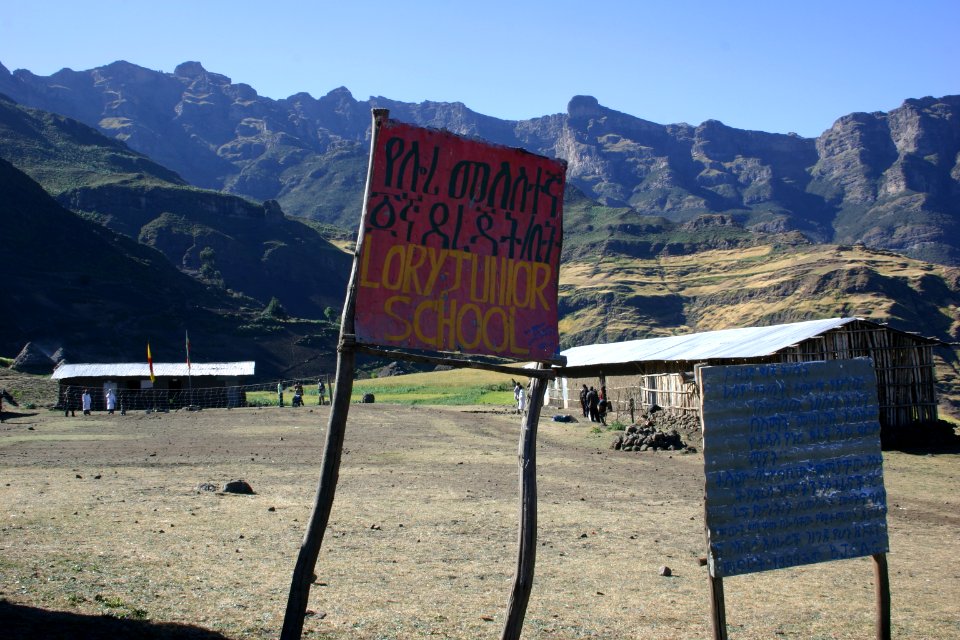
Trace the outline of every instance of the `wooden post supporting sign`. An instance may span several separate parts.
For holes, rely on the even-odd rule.
[[[883,482],[879,416],[874,367],[868,358],[844,360],[696,367],[696,377],[700,390],[705,476],[705,518],[714,640],[727,640],[722,578],[749,573],[866,556],[873,558],[876,587],[876,640],[890,640],[890,595],[886,556],[888,548],[886,493]]]
[[[331,404],[319,482],[313,509],[302,543],[292,578],[281,636],[281,640],[297,640],[301,638],[313,575],[334,500],[338,478],[355,371],[354,319],[356,302],[357,264],[356,259],[353,265],[342,315],[335,383],[331,395]],[[371,149],[375,145],[379,128],[378,123],[388,117],[388,110],[374,110],[371,138]],[[364,198],[364,209],[370,192],[369,172]],[[363,229],[361,225],[357,243],[358,251],[363,239]]]
[[[876,616],[875,623],[877,640],[891,640],[891,601],[886,554],[874,554],[872,558],[874,566],[876,601]]]
[[[509,601],[505,623],[502,631],[501,640],[519,640],[533,582],[536,553],[537,527],[536,439],[538,423],[547,383],[544,378],[536,377],[532,381],[529,409],[523,420],[518,451],[519,484],[520,490],[518,545],[517,564],[512,592]]]
[[[334,500],[353,385],[356,352],[395,358],[509,372],[533,378],[528,411],[523,418],[519,448],[520,514],[517,568],[502,635],[503,640],[518,640],[532,587],[536,549],[536,432],[547,382],[555,373],[543,365],[560,361],[557,321],[558,277],[562,238],[562,210],[566,165],[561,161],[389,120],[387,109],[374,109],[370,157],[357,247],[342,317],[337,368],[319,482],[314,505],[292,577],[281,640],[297,640],[301,637],[314,570]],[[520,369],[517,362],[538,362],[537,369]]]

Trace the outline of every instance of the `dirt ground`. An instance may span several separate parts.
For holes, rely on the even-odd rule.
[[[44,409],[19,412],[0,427],[0,638],[276,638],[281,628],[291,575],[313,502],[320,465],[328,407],[270,408],[66,418]],[[519,418],[503,408],[413,408],[375,404],[351,407],[337,497],[316,570],[303,637],[331,639],[496,638],[501,632],[517,555]],[[555,422],[548,407],[540,423],[537,449],[539,516],[536,574],[522,637],[544,639],[603,638],[711,638],[703,519],[703,459],[701,453],[612,451],[610,432],[593,433],[589,422]],[[893,637],[960,639],[960,453],[884,453],[888,495]],[[874,637],[873,562],[863,558],[725,579],[728,630],[732,640],[783,638],[848,639]],[[240,495],[197,489],[204,483],[223,484],[237,478],[249,482],[256,495]]]

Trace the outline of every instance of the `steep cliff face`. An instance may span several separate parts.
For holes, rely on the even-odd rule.
[[[960,95],[936,99],[907,100],[903,106],[889,113],[853,114],[841,118],[817,140],[818,162],[812,167],[813,187],[836,211],[833,239],[838,242],[859,242],[938,262],[958,265],[960,257],[956,240],[960,225],[960,172],[956,169],[960,154]]]
[[[302,92],[279,101],[262,97],[252,88],[188,61],[170,73],[151,71],[124,61],[87,71],[63,70],[45,79],[26,71],[0,72],[0,90],[22,103],[72,116],[120,140],[180,174],[192,184],[262,200],[277,199],[288,214],[344,225],[357,224],[371,107],[389,107],[394,118],[567,159],[569,182],[598,202],[682,221],[713,213],[726,213],[748,228],[764,231],[800,231],[816,242],[859,242],[938,262],[960,265],[960,116],[960,96],[910,100],[889,113],[845,115],[817,139],[734,129],[712,119],[699,125],[658,124],[603,107],[593,96],[574,96],[563,113],[522,121],[505,121],[475,113],[461,103],[402,103],[380,97],[358,102],[343,86],[318,99]]]

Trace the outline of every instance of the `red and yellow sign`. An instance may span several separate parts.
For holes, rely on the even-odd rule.
[[[490,355],[521,360],[550,360],[558,354],[557,303],[558,277],[562,238],[562,209],[566,164],[521,150],[461,138],[452,134],[387,120],[381,123],[373,157],[358,268],[355,329],[358,342],[417,349]]]

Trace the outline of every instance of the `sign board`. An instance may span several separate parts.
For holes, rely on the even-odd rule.
[[[384,120],[374,144],[358,262],[355,331],[357,342],[386,346],[498,356],[510,359],[548,361],[558,355],[557,296],[562,234],[562,210],[566,164],[516,149],[465,139],[450,133]]]
[[[709,569],[715,578],[834,560],[887,553],[888,541],[875,375],[871,360],[864,359],[706,367],[698,368],[701,391],[706,487],[706,518]]]

